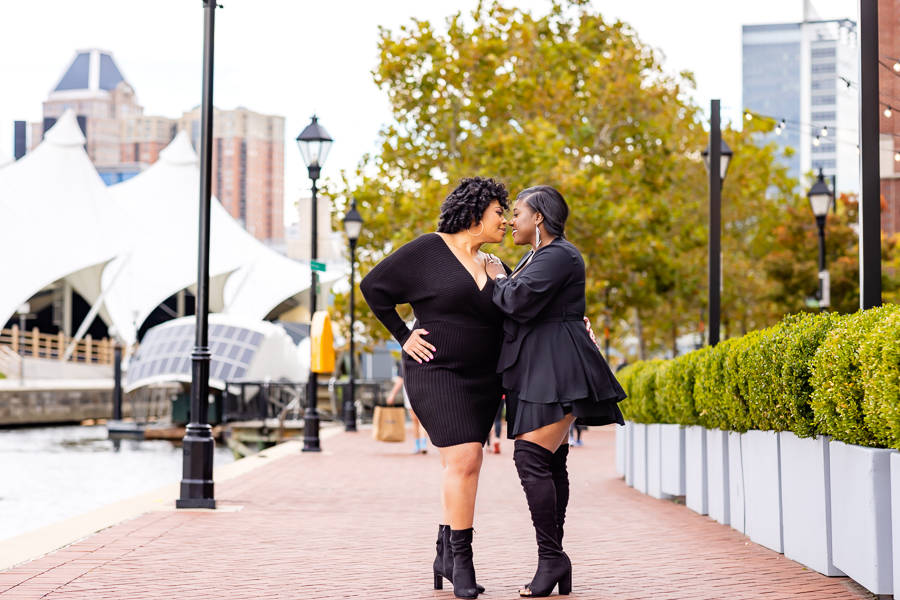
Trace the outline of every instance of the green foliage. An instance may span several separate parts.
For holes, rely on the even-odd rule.
[[[856,313],[842,321],[833,328],[819,347],[812,362],[812,384],[813,390],[811,404],[819,431],[846,443],[870,446],[879,446],[878,438],[865,424],[862,402],[864,393],[863,376],[860,359],[860,349],[867,336],[882,320],[900,310],[900,306],[888,305]]]
[[[657,374],[663,362],[659,360],[638,362],[625,368],[617,374],[617,378],[629,397],[619,404],[625,418],[638,423],[660,423],[660,415],[657,403]]]
[[[619,403],[618,405],[625,419],[631,421],[637,421],[639,412],[638,405],[639,404],[633,385],[633,380],[636,372],[642,363],[635,363],[627,366],[616,373],[616,377],[628,397]]]
[[[845,318],[834,313],[822,313],[818,314],[801,314],[785,317],[782,323],[783,336],[780,343],[773,350],[781,355],[780,361],[781,397],[775,410],[779,414],[772,419],[781,427],[786,418],[787,425],[783,428],[791,431],[801,438],[812,437],[822,433],[818,428],[811,402],[813,392],[812,375],[812,364],[817,350],[831,330]]]
[[[785,340],[786,329],[783,323],[771,328],[748,335],[743,340],[741,356],[735,361],[739,365],[741,393],[746,402],[751,427],[756,429],[782,431],[790,428],[790,415],[784,403],[783,386],[780,375],[783,362],[783,348]]]
[[[894,311],[873,327],[866,337],[860,350],[860,357],[864,394],[862,407],[866,426],[880,445],[900,450],[900,311]]]
[[[745,432],[752,428],[761,428],[753,422],[751,410],[751,389],[754,385],[753,376],[755,372],[751,366],[750,357],[759,342],[762,332],[754,331],[740,338],[729,340],[725,344],[724,378],[725,390],[723,401],[727,426],[722,428],[741,432]]]
[[[727,361],[728,355],[739,339],[733,338],[722,342],[708,351],[703,360],[698,366],[698,371],[695,381],[695,403],[699,416],[700,424],[708,428],[729,429],[729,415],[737,412],[729,395],[729,391],[726,382]]]
[[[695,403],[695,388],[697,372],[705,360],[710,348],[703,349],[689,353],[669,362],[668,367],[661,371],[660,381],[658,383],[658,396],[661,415],[665,418],[664,422],[681,424],[686,426],[699,425],[700,419]]]

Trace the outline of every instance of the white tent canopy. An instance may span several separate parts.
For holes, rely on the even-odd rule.
[[[5,323],[29,297],[65,277],[90,304],[96,301],[100,290],[100,277],[107,263],[126,249],[125,237],[126,218],[98,174],[84,149],[85,140],[72,110],[68,110],[46,134],[42,143],[20,160],[0,169],[0,221],[3,225],[3,233],[0,237],[0,255],[6,257],[0,294],[0,323]]]
[[[128,342],[136,340],[136,329],[160,303],[177,292],[196,284],[197,272],[200,173],[197,156],[186,132],[182,131],[160,155],[159,161],[137,176],[110,188],[111,195],[130,216],[132,248],[128,255],[118,257],[104,275],[103,289],[108,291],[106,305],[120,335]],[[245,318],[263,320],[278,304],[309,288],[311,275],[309,267],[278,254],[249,234],[231,217],[217,199],[213,198],[211,210],[210,270],[212,298],[211,309]]]

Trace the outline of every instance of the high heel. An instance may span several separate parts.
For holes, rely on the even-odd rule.
[[[443,575],[437,571],[434,571],[434,590],[443,590]]]
[[[454,594],[457,598],[472,599],[477,598],[479,593],[477,588],[473,558],[472,546],[473,528],[462,530],[451,530],[450,538],[453,554],[453,576]]]
[[[450,541],[451,529],[449,525],[443,525],[443,542],[442,546],[443,550],[443,559],[441,572],[448,581],[453,583],[453,555],[452,546]],[[484,587],[476,584],[476,588],[480,594],[486,592]],[[437,558],[434,565],[438,564]],[[436,565],[435,569],[437,572],[438,568]]]

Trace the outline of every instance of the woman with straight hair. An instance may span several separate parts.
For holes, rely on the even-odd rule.
[[[572,587],[572,565],[562,546],[564,521],[570,492],[567,468],[568,432],[573,422],[594,427],[614,423],[625,424],[617,403],[627,397],[584,326],[586,305],[584,260],[577,248],[565,239],[565,225],[570,211],[560,192],[549,186],[536,186],[522,191],[516,199],[510,224],[515,245],[532,246],[510,275],[497,260],[486,264],[487,274],[494,279],[493,302],[505,316],[503,341],[498,368],[506,395],[508,438],[515,439],[514,460],[527,500],[538,543],[538,568],[531,582],[519,590],[521,596],[545,597],[558,585],[560,594],[569,594]]]
[[[403,347],[405,384],[411,405],[434,445],[438,448],[444,468],[442,482],[443,523],[439,527],[434,573],[434,589],[441,589],[444,577],[452,582],[458,598],[475,598],[484,589],[477,585],[473,563],[472,540],[475,501],[484,448],[504,391],[495,368],[499,358],[503,316],[493,302],[494,282],[485,272],[486,255],[479,250],[484,243],[501,243],[507,228],[508,192],[502,184],[491,179],[477,177],[463,179],[442,203],[437,233],[424,234],[388,255],[368,273],[359,286],[371,310]],[[417,321],[410,332],[395,307],[408,303],[412,306]]]

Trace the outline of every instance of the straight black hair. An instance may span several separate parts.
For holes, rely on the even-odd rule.
[[[565,239],[565,224],[569,214],[569,208],[561,193],[551,186],[540,185],[525,189],[517,195],[517,200],[523,200],[534,212],[542,214],[544,218],[543,223],[547,232],[556,237]]]

